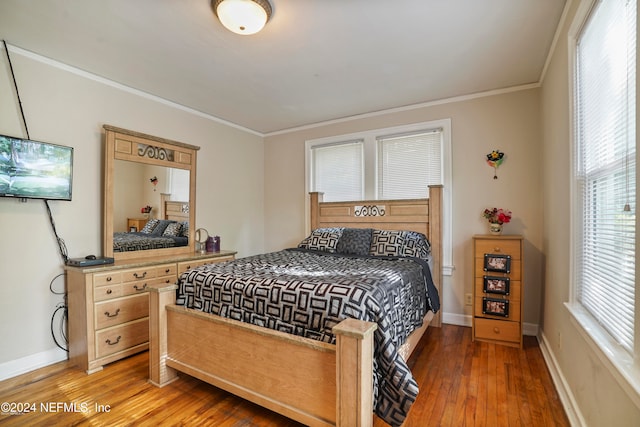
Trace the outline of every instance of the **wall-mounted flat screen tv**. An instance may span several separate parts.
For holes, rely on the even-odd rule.
[[[13,137],[0,135],[0,197],[30,198],[54,200],[71,200],[72,190],[73,148],[65,146]]]

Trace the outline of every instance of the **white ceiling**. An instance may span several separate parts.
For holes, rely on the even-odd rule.
[[[212,11],[209,0],[0,0],[0,36],[6,43],[188,107],[261,134],[265,134],[351,116],[477,93],[539,82],[552,41],[566,0],[273,0],[274,14],[262,32],[252,36],[239,36],[223,28]]]

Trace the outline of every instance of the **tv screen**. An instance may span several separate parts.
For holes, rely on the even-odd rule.
[[[72,192],[72,182],[73,148],[59,145],[8,136],[0,135],[0,196],[7,197],[44,199],[55,200],[71,200]]]

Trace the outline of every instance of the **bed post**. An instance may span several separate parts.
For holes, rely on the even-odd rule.
[[[149,291],[150,304],[149,309],[149,332],[150,336],[149,345],[149,382],[158,387],[163,387],[178,378],[176,370],[166,366],[167,352],[168,348],[167,337],[167,305],[175,304],[175,297],[177,285],[173,284],[167,285],[161,284],[159,285],[151,285]]]
[[[319,213],[319,205],[323,200],[323,194],[325,193],[319,192],[310,192],[310,227],[311,231],[318,228],[320,211]]]
[[[363,427],[372,425],[373,419],[373,333],[378,326],[374,323],[347,318],[332,329],[336,337],[336,426],[348,427],[353,426]]]
[[[432,277],[440,293],[440,298],[442,301],[442,283],[443,279],[442,270],[442,258],[443,252],[442,243],[442,212],[443,190],[443,185],[431,185],[429,188],[429,239],[431,246],[433,265]],[[432,319],[431,324],[436,327],[440,327],[442,320],[442,308]]]
[[[166,202],[171,199],[170,198],[170,194],[166,193],[161,193],[160,196],[160,207],[159,218],[163,219],[167,219],[166,214],[167,214],[166,209]]]

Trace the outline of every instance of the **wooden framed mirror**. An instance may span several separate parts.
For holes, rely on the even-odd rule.
[[[196,165],[199,147],[104,124],[105,136],[104,175],[104,220],[103,252],[105,257],[112,257],[116,260],[190,254],[195,252]]]

